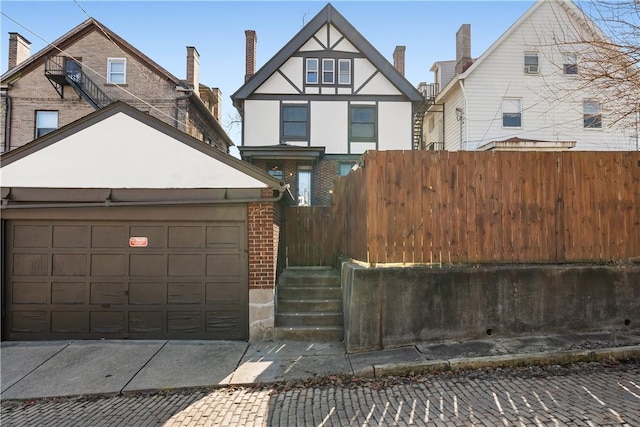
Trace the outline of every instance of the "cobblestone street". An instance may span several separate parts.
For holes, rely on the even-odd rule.
[[[272,387],[230,388],[102,397],[30,401],[2,401],[1,426],[118,426],[198,426],[202,425],[239,426],[355,426],[378,425],[509,426],[619,425],[640,426],[640,367],[639,363],[606,365],[593,363],[562,367],[503,369],[399,378],[365,379],[341,377],[318,379],[302,384],[278,384]]]

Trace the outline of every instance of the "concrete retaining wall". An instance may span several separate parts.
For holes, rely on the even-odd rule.
[[[344,333],[346,348],[349,353],[402,346],[420,342],[429,342],[453,339],[477,339],[492,335],[493,337],[629,329],[640,329],[640,265],[549,265],[454,267],[366,268],[345,261],[342,265],[342,282],[344,309]]]

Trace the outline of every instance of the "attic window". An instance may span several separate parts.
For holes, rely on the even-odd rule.
[[[108,58],[107,67],[107,83],[112,84],[126,84],[126,58]]]
[[[335,60],[331,58],[322,58],[322,70],[323,68],[322,77],[322,84],[334,84],[335,80]]]
[[[538,74],[539,70],[538,53],[536,52],[526,52],[524,56],[524,70],[525,74]]]
[[[306,84],[318,84],[318,70],[319,60],[316,58],[307,58],[306,61]]]
[[[351,59],[338,59],[338,83],[342,85],[343,84],[347,85],[351,83]]]

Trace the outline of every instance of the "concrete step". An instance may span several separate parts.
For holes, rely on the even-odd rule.
[[[278,299],[277,308],[278,313],[312,312],[337,312],[342,313],[343,309],[341,299],[291,299],[293,300]]]
[[[275,321],[277,326],[288,326],[292,327],[299,326],[333,326],[342,328],[343,324],[343,317],[342,312],[325,312],[321,313],[305,312],[300,313],[277,313]]]
[[[303,287],[278,287],[277,294],[278,301],[287,300],[327,299],[342,299],[342,289],[339,287],[316,287],[312,286],[310,287],[307,286]]]
[[[307,287],[340,287],[341,284],[340,275],[338,271],[332,268],[320,267],[288,267],[280,276],[278,282],[280,287],[302,286]]]
[[[302,327],[276,326],[274,333],[274,339],[279,340],[283,340],[315,342],[338,342],[343,340],[344,335],[342,327],[334,327],[330,326],[320,327]]]

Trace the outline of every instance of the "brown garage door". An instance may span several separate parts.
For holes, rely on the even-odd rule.
[[[201,221],[105,220],[6,220],[5,338],[9,340],[130,338],[141,339],[246,339],[248,335],[248,301],[246,247],[246,214],[235,220]],[[177,210],[189,219],[189,209]],[[145,217],[144,212],[138,212],[137,217]]]

